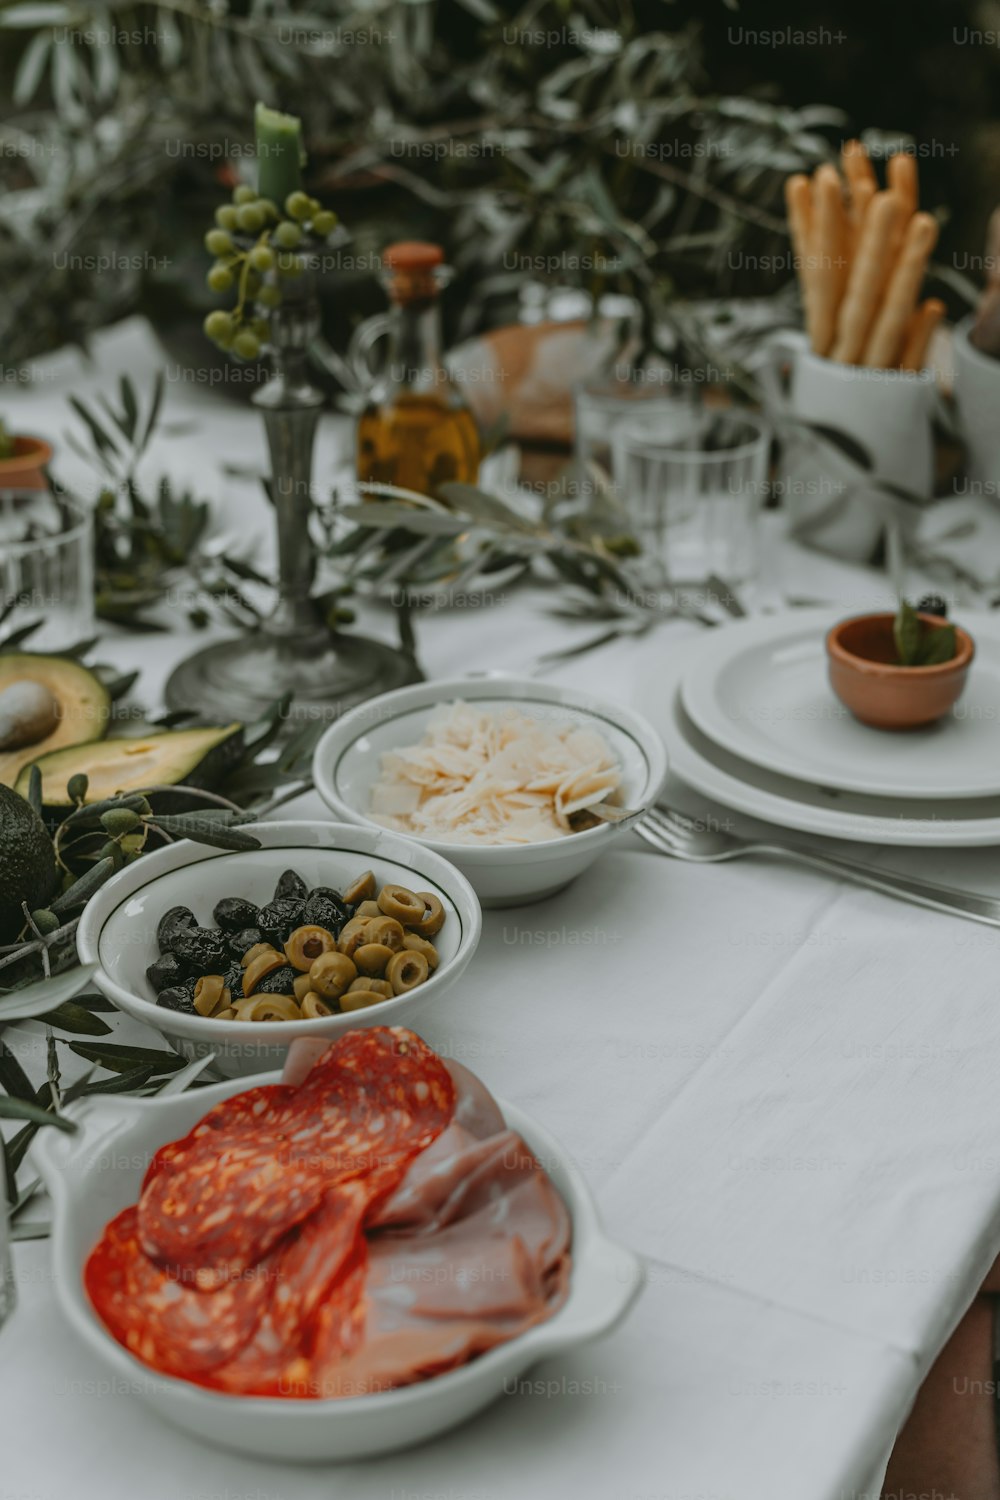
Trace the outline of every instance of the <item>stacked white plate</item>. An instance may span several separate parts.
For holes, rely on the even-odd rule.
[[[947,718],[925,729],[898,733],[876,730],[858,722],[834,695],[828,683],[825,635],[848,612],[810,609],[742,621],[711,632],[666,669],[662,723],[673,775],[722,804],[789,829],[878,844],[967,847],[1000,844],[1000,616],[963,611],[960,621],[975,639],[976,653],[963,696]]]

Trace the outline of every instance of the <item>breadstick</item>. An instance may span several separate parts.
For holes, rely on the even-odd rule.
[[[903,211],[900,199],[890,190],[875,193],[866,215],[856,257],[851,268],[846,293],[840,307],[836,340],[830,357],[839,362],[855,364],[860,360],[882,291],[891,268],[891,244]]]
[[[856,255],[864,222],[870,203],[877,190],[874,180],[864,178],[852,187],[849,216],[849,250],[852,257]]]
[[[945,304],[938,299],[931,298],[924,301],[912,316],[905,339],[900,364],[902,370],[917,371],[924,368],[928,346],[932,336],[945,311]]]
[[[803,174],[793,174],[785,182],[785,195],[790,234],[800,285],[807,328],[811,344],[815,347],[815,283],[812,250],[813,215],[809,179]]]
[[[854,139],[843,144],[842,151],[842,163],[845,175],[853,195],[864,184],[871,187],[872,194],[877,188],[877,184],[869,156],[865,147],[860,140]]]
[[[887,180],[889,188],[898,193],[903,201],[907,218],[918,210],[919,197],[917,163],[914,155],[902,152],[898,152],[890,156],[887,168]]]
[[[865,347],[863,363],[874,368],[891,368],[897,364],[909,320],[913,312],[926,269],[928,258],[938,238],[938,222],[928,213],[916,213],[910,217],[899,256],[893,268],[878,315]]]
[[[846,218],[839,175],[835,167],[826,163],[818,168],[813,178],[813,281],[815,305],[813,340],[814,353],[827,356],[835,336],[837,313],[845,285],[847,268],[846,245]]]
[[[859,140],[851,140],[842,146],[842,163],[850,192],[850,217],[849,252],[853,258],[856,253],[868,207],[877,190],[877,183],[872,165],[866,149]]]

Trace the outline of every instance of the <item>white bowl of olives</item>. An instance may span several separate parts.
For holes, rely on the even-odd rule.
[[[446,860],[397,834],[332,823],[269,822],[247,826],[262,847],[245,851],[222,851],[186,841],[171,844],[126,867],[100,890],[85,909],[76,935],[81,962],[98,964],[95,981],[105,995],[129,1015],[156,1028],[186,1057],[216,1054],[216,1067],[227,1078],[280,1066],[290,1041],[305,1034],[332,1038],[356,1026],[412,1024],[416,1016],[432,1008],[465,970],[478,944],[481,928],[480,904],[467,880]]]

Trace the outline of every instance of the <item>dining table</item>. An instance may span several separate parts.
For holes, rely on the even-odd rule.
[[[371,1461],[319,1466],[261,1461],[199,1443],[171,1428],[86,1352],[59,1311],[45,1235],[13,1245],[14,1312],[0,1332],[1,1500],[317,1500],[334,1494],[376,1500],[875,1500],[890,1450],[921,1383],[1000,1252],[1000,929],[923,909],[774,856],[699,866],[662,856],[630,832],[570,886],[540,904],[485,911],[481,945],[464,978],[426,1018],[426,1039],[541,1122],[588,1180],[609,1233],[641,1256],[641,1287],[626,1319],[605,1339],[537,1366],[485,1412],[439,1438]],[[172,363],[146,323],[133,319],[95,337],[91,363],[70,349],[35,363],[31,384],[5,384],[0,399],[9,423],[51,435],[67,483],[85,471],[60,438],[73,419],[66,398],[127,373],[142,391],[167,367],[163,425],[144,463],[151,475],[165,469],[214,502],[213,524],[266,551],[270,522],[262,487],[235,470],[265,463],[263,428],[249,405]],[[679,618],[574,655],[542,658],[582,643],[597,628],[553,614],[556,587],[537,580],[426,609],[415,617],[420,659],[428,678],[494,670],[540,674],[663,719],[662,678],[707,627]],[[849,611],[890,602],[887,576],[798,546],[769,511],[768,579],[774,609],[801,598]],[[221,621],[197,632],[187,621],[188,599],[167,597],[164,631],[141,634],[102,624],[96,658],[140,673],[131,697],[156,710],[170,669],[200,643],[232,631]],[[899,849],[826,841],[826,848],[1000,897],[1000,860],[995,849]],[[672,805],[750,833],[760,827],[671,778],[663,795]],[[315,475],[331,473],[347,452],[350,425],[333,413],[321,422]],[[41,1026],[24,1024],[4,1034],[29,1066],[45,1045]],[[374,598],[358,605],[367,632],[394,639],[392,610]],[[313,790],[283,808],[279,816],[313,821],[330,816]],[[140,1022],[113,1016],[114,1040],[155,1042]],[[27,1217],[45,1221],[42,1197]]]

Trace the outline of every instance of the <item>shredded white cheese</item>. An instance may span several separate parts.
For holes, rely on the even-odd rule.
[[[431,717],[420,743],[382,754],[380,776],[371,789],[370,812],[375,820],[396,831],[461,843],[525,844],[554,839],[573,833],[570,816],[607,800],[614,800],[621,783],[620,767],[602,734],[572,722],[530,717],[515,707],[492,713],[465,702],[440,706]]]

